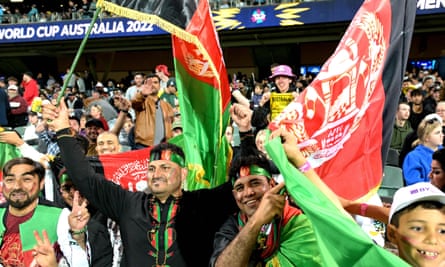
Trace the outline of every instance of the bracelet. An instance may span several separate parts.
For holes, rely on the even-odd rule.
[[[306,161],[303,165],[298,168],[302,173],[309,171],[312,167],[311,166],[309,162],[310,161]]]
[[[74,230],[69,229],[69,233],[72,235],[79,235],[85,233],[87,230],[87,226],[86,226],[81,229],[76,231]]]
[[[366,216],[366,212],[368,207],[368,204],[366,203],[361,203],[360,206],[360,215],[362,216]]]

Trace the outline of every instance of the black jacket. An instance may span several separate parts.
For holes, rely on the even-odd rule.
[[[149,242],[149,234],[152,229],[153,221],[150,216],[150,209],[152,196],[141,192],[130,192],[111,182],[104,179],[103,175],[95,172],[74,138],[70,137],[63,137],[58,140],[62,157],[69,175],[78,189],[99,211],[119,224],[124,248],[121,266],[152,266],[156,264],[156,255],[164,256]],[[232,195],[232,186],[229,182],[216,188],[193,191],[184,191],[182,197],[179,201],[179,209],[173,226],[174,238],[169,257],[165,263],[174,267],[186,266],[195,267],[208,266],[211,255],[214,235],[230,214],[235,213],[238,209]],[[160,263],[164,263],[161,258]]]

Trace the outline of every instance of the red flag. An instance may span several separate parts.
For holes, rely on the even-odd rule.
[[[301,148],[313,167],[317,167],[318,174],[338,195],[350,199],[357,199],[371,192],[375,192],[380,184],[382,175],[382,155],[386,155],[396,108],[411,40],[415,14],[410,5],[416,4],[409,0],[401,6],[395,1],[365,1],[357,13],[334,53],[323,66],[316,78],[298,98],[293,102],[269,125],[270,129],[285,127],[289,129],[298,137]],[[395,9],[403,9],[404,12],[395,12]]]
[[[125,189],[132,191],[143,191],[147,186],[147,173],[149,158],[150,148],[145,148],[145,149],[130,151],[117,154],[105,155],[98,156],[98,163],[94,159],[91,159],[93,167],[98,171],[104,174],[105,178],[119,185]]]

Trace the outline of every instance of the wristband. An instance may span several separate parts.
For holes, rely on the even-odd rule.
[[[362,216],[366,216],[366,212],[368,207],[368,204],[366,203],[361,203],[360,206],[360,215]]]
[[[87,226],[86,226],[81,229],[76,231],[69,229],[69,233],[72,235],[79,235],[85,233],[87,230]]]
[[[298,168],[300,171],[301,172],[303,173],[308,171],[312,168],[309,162],[310,161],[306,161],[303,165]]]
[[[130,112],[127,110],[121,110],[119,111],[127,114]]]

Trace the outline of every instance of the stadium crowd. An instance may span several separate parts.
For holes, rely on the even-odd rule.
[[[272,94],[287,94],[289,103],[312,82],[313,75],[296,75],[288,65],[271,64],[271,75],[259,81],[241,73],[229,77],[232,97],[231,121],[224,134],[235,152],[229,174],[231,181],[210,190],[184,191],[181,186],[185,177],[184,153],[180,148],[164,142],[182,133],[181,110],[178,102],[176,81],[167,65],[159,64],[150,72],[135,72],[119,81],[97,81],[86,71],[68,75],[69,71],[59,80],[53,76],[26,72],[21,77],[7,76],[0,77],[0,142],[16,146],[24,157],[14,159],[4,164],[1,215],[6,223],[2,224],[0,266],[14,266],[18,262],[36,261],[42,266],[57,266],[55,259],[71,266],[209,266],[238,266],[255,266],[259,262],[267,262],[275,252],[265,249],[269,241],[264,235],[264,226],[283,227],[282,238],[307,238],[302,250],[292,251],[296,266],[322,266],[312,239],[314,233],[306,217],[297,206],[279,193],[283,186],[271,179],[278,171],[268,158],[263,146],[265,135],[263,131],[278,107],[271,103]],[[410,258],[406,254],[416,243],[403,244],[403,238],[423,238],[403,231],[408,216],[434,216],[424,228],[445,224],[445,159],[443,131],[445,116],[444,83],[437,71],[412,68],[406,72],[401,91],[390,148],[396,153],[397,168],[402,168],[405,187],[396,192],[391,209],[383,209],[362,203],[346,203],[326,188],[298,149],[289,133],[281,131],[273,133],[282,137],[284,147],[290,162],[319,187],[337,206],[354,214],[377,218],[388,225],[388,238],[399,250],[400,257],[411,264],[429,260],[444,263],[443,254],[435,251],[445,243],[443,236],[435,237],[428,231],[429,247],[416,248],[429,259]],[[103,175],[91,166],[88,158],[151,147],[146,187],[131,192],[105,180]],[[46,215],[52,222],[43,219],[37,233],[17,227],[21,223],[31,225]],[[299,231],[286,234],[287,225],[300,225]],[[23,238],[25,233],[38,241],[37,245],[29,247],[30,241]],[[278,217],[287,218],[286,224],[277,226],[274,220]],[[371,211],[375,208],[384,213],[383,219]],[[67,85],[64,95],[60,95],[63,82]],[[405,196],[417,190],[423,195]],[[56,239],[59,245],[54,251],[51,245]],[[63,102],[56,108],[58,97]]]
[[[30,3],[26,2],[3,4],[5,5],[0,4],[0,24],[18,24],[38,22],[58,21],[65,20],[70,20],[91,19],[96,9],[97,0],[68,0],[70,1],[57,2],[56,4],[49,2],[35,1]],[[303,1],[285,0],[258,0],[252,1],[230,0],[213,0],[209,1],[212,10],[216,10],[226,8],[237,8],[262,5],[274,5],[282,3],[302,2]],[[112,17],[113,15],[105,11],[101,13],[101,17]]]

